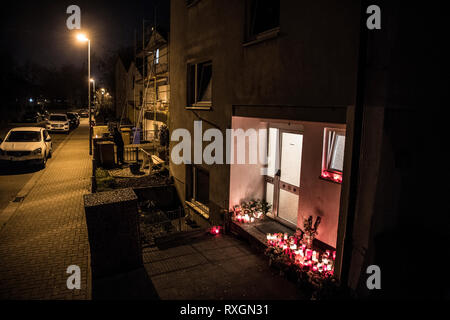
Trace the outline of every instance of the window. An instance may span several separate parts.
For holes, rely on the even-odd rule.
[[[190,205],[193,206],[196,211],[201,214],[208,219],[209,217],[209,207],[208,209],[209,201],[209,172],[199,167],[191,165],[192,166],[187,166],[187,196]]]
[[[37,142],[41,141],[41,133],[38,131],[11,131],[9,135],[6,139],[6,142]]]
[[[49,137],[48,131],[47,130],[43,130],[43,135],[44,141],[48,141],[47,140]]]
[[[193,178],[194,176],[194,200],[203,204],[207,206],[209,203],[209,173],[205,170],[201,169],[197,167],[194,167]]]
[[[188,67],[188,86],[187,90],[188,94],[188,105],[195,107],[210,107],[212,102],[212,61],[202,63],[194,64],[190,64]]]
[[[186,0],[186,4],[188,7],[196,4],[199,0]]]
[[[280,0],[249,0],[248,11],[249,12],[248,19],[248,28],[247,32],[248,40],[255,40],[259,34],[272,30],[279,27],[280,17]]]
[[[343,162],[344,160],[345,140],[345,130],[339,129],[325,128],[324,133],[324,144],[322,166],[322,172],[321,177],[330,180],[337,182],[342,182]]]
[[[155,64],[159,64],[159,53],[160,55],[159,47],[156,51],[155,58]]]

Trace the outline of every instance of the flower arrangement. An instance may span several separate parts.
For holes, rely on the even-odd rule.
[[[318,231],[317,231],[321,221],[321,217],[319,215],[316,219],[315,223],[313,225],[313,218],[314,217],[310,216],[308,218],[304,219],[304,223],[303,224],[304,228],[303,233],[304,231],[303,240],[304,244],[309,248],[312,248],[313,241],[315,237],[318,233]]]
[[[265,217],[270,210],[271,206],[266,201],[257,199],[258,200],[251,200],[247,202],[243,202],[239,205],[234,206],[233,211],[233,220],[240,222],[246,223],[253,222],[257,219],[261,219]]]

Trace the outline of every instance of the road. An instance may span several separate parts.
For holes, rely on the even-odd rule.
[[[14,200],[16,196],[19,192],[32,177],[36,173],[42,169],[24,166],[18,166],[14,168],[9,167],[9,168],[4,167],[0,169],[0,212],[12,201]],[[64,140],[67,139],[68,135],[61,133],[51,133],[52,140],[53,144],[53,151],[56,151],[57,149]],[[81,123],[87,125],[87,119],[81,119]],[[53,160],[49,158],[48,163],[49,163]],[[75,129],[75,131],[79,129]]]
[[[82,122],[79,128],[68,135],[53,135],[59,146],[47,163],[46,168],[35,173],[29,172],[29,180],[16,196],[23,196],[22,201],[9,203],[7,207],[0,212],[0,300],[36,300],[91,299],[90,251],[83,198],[90,191],[92,168],[92,161],[89,155],[89,129],[87,120]],[[80,287],[74,291],[67,284],[68,275],[67,271],[70,266],[77,266],[79,271]],[[10,181],[6,181],[7,186],[13,183],[14,177],[23,175],[20,173],[8,175]],[[9,196],[14,197],[14,193],[20,186],[16,185],[17,189],[10,189]]]

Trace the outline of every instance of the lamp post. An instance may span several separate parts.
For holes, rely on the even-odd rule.
[[[91,78],[90,81],[91,82],[93,83],[93,102],[95,106],[96,97],[95,80],[95,79]]]
[[[91,124],[92,120],[91,107],[91,100],[90,95],[91,97],[90,83],[91,79],[90,74],[90,39],[87,38],[86,35],[82,34],[77,34],[77,39],[82,42],[87,42],[88,44],[88,98],[89,126],[89,155],[92,155],[92,128]]]

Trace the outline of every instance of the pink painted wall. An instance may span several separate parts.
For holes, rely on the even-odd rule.
[[[309,122],[302,122],[304,128],[303,147],[300,194],[298,220],[297,225],[303,229],[303,219],[312,215],[315,222],[316,216],[321,216],[322,220],[319,227],[317,239],[320,240],[336,248],[337,230],[338,226],[341,185],[328,181],[323,180],[319,178],[322,166],[323,138],[324,128],[328,127],[335,128],[345,128],[345,125]]]
[[[251,118],[233,117],[232,122],[232,128],[241,128],[245,131],[249,128],[266,128],[267,123],[284,123],[292,127],[303,127],[303,144],[300,193],[297,226],[303,228],[303,219],[311,215],[315,218],[320,215],[322,219],[317,238],[331,246],[336,247],[337,231],[338,226],[341,185],[328,181],[323,180],[319,178],[322,166],[323,138],[324,127],[345,128],[345,124],[335,124],[312,122],[287,121]],[[233,164],[230,167],[230,207],[241,202],[253,198],[262,198],[264,194],[264,180],[260,173],[261,165]],[[248,140],[245,147],[248,155]]]

